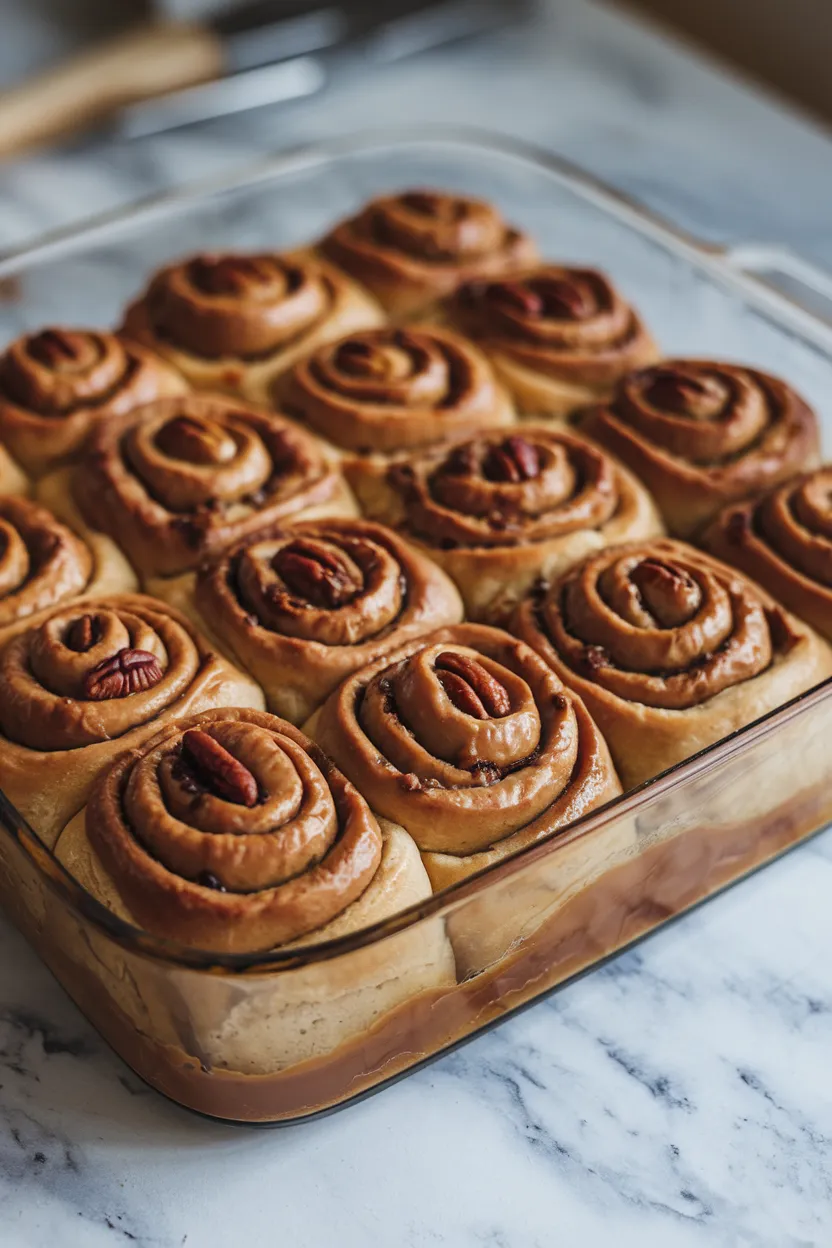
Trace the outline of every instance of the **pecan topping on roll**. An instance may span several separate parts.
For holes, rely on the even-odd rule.
[[[563,415],[584,403],[607,396],[626,373],[656,359],[656,348],[636,311],[624,299],[604,274],[595,270],[544,265],[488,282],[472,282],[461,288],[447,306],[451,320],[482,345],[517,398],[523,411]]]
[[[360,453],[388,452],[435,443],[452,436],[512,423],[513,410],[486,360],[472,344],[446,331],[427,327],[371,329],[327,345],[299,363],[281,386],[285,409],[342,449]]]
[[[293,721],[302,722],[344,676],[383,653],[441,622],[460,620],[463,608],[451,583],[440,570],[385,527],[364,521],[331,520],[306,522],[287,528],[275,526],[252,536],[198,573],[196,604],[213,629],[263,684],[271,705]]]
[[[313,606],[331,609],[342,606],[352,599],[363,588],[363,576],[360,569],[346,554],[319,540],[298,538],[281,547],[273,557],[272,566],[292,596],[307,601]],[[283,596],[280,587],[276,583],[270,596],[274,600]]]
[[[338,225],[321,244],[324,253],[375,292],[383,304],[396,314],[413,313],[454,290],[461,282],[498,273],[535,259],[535,247],[529,238],[506,224],[495,208],[480,200],[433,190],[411,190],[373,200],[357,216]]]
[[[117,738],[130,729],[153,718],[183,694],[196,677],[203,660],[197,646],[181,619],[151,599],[127,595],[56,609],[40,626],[16,635],[0,653],[0,677],[5,693],[0,702],[0,727],[7,738],[38,750],[62,750]]]
[[[732,505],[719,515],[703,536],[704,545],[715,554],[741,569],[765,586],[774,596],[832,641],[832,469],[827,467],[792,479],[760,498]]]
[[[590,550],[612,542],[659,533],[660,524],[647,494],[604,450],[580,436],[553,425],[528,425],[516,434],[490,433],[393,461],[387,473],[383,491],[375,491],[379,518],[389,518],[431,552],[461,587],[470,615],[495,619],[512,599],[516,601],[536,579],[559,573]]]
[[[257,782],[252,772],[213,737],[200,729],[189,729],[182,738],[182,750],[191,766],[195,766],[203,781],[222,798],[230,802],[251,808],[257,803],[259,794]]]
[[[314,726],[315,737],[381,814],[402,824],[427,854],[472,855],[499,846],[505,853],[538,839],[618,789],[605,749],[579,700],[564,694],[562,684],[530,648],[499,630],[468,623],[434,633],[395,652],[353,675],[325,703]]]
[[[77,329],[49,328],[14,341],[0,358],[0,437],[18,461],[37,474],[79,453],[96,426],[110,419],[161,397],[183,393],[187,388],[183,380],[164,361],[146,349],[113,333]]]
[[[585,560],[553,584],[546,594],[523,601],[512,625],[585,700],[610,745],[624,782],[636,783],[725,736],[832,673],[832,651],[744,576],[684,543],[666,540],[612,547]]]
[[[167,720],[216,705],[263,706],[263,694],[254,682],[217,653],[181,614],[156,599],[137,594],[83,597],[75,603],[58,605],[6,639],[0,650],[0,787],[50,848],[67,822],[83,805],[96,776],[116,755],[159,730]]]
[[[0,629],[64,601],[73,599],[86,590],[94,574],[96,560],[86,543],[45,509],[26,498],[0,498]]]
[[[595,556],[565,576],[557,597],[549,597],[539,611],[560,656],[578,672],[583,670],[586,647],[599,647],[605,658],[604,665],[593,665],[593,681],[619,696],[646,706],[686,709],[713,697],[723,689],[754,677],[771,664],[774,644],[771,622],[765,602],[748,582],[680,544],[658,542],[646,547],[619,547]]]
[[[359,898],[372,883],[382,858],[382,834],[366,802],[309,740],[285,721],[257,711],[219,709],[167,726],[146,744],[126,753],[99,781],[89,801],[86,824],[88,836],[133,914],[149,931],[196,946],[221,951],[265,950],[323,927]]]
[[[585,529],[598,529],[611,519],[619,504],[616,465],[603,451],[573,434],[540,428],[506,438],[486,434],[469,442],[393,464],[387,478],[402,492],[412,532],[438,545],[490,547],[543,541]]]
[[[247,394],[259,401],[265,400],[270,381],[297,358],[322,342],[356,328],[380,324],[383,315],[373,300],[339,272],[309,253],[202,254],[168,266],[157,272],[144,295],[127,310],[124,329],[166,355],[197,386]]]
[[[310,436],[275,414],[217,396],[192,395],[185,399],[151,405],[99,431],[87,459],[75,474],[74,489],[77,502],[90,524],[113,535],[144,574],[169,575],[191,568],[204,557],[270,520],[300,517],[308,508],[349,512],[354,507],[342,479]]]
[[[437,655],[435,666],[439,682],[455,706],[475,718],[482,719],[505,716],[510,713],[511,703],[508,691],[480,662],[473,658],[457,652],[449,651]]]
[[[93,615],[86,613],[72,620],[66,631],[64,639],[66,645],[71,649],[78,652],[84,652],[90,649],[100,638],[100,621]]]
[[[640,476],[656,498],[671,530],[681,535],[690,534],[725,504],[766,488],[817,461],[819,445],[817,421],[812,409],[784,382],[760,371],[709,361],[675,360],[630,375],[621,384],[611,404],[588,413],[583,426],[594,437],[612,450]]]
[[[95,701],[126,697],[141,691],[151,689],[162,679],[163,671],[156,655],[140,649],[124,648],[110,658],[104,660],[86,675],[83,686],[83,693],[88,700]]]

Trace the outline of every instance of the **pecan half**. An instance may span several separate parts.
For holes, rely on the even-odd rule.
[[[158,658],[146,650],[125,648],[96,666],[85,677],[83,688],[85,697],[94,701],[125,697],[154,687],[162,678],[163,673]]]
[[[225,800],[251,808],[257,803],[259,796],[257,781],[252,773],[236,758],[209,734],[199,729],[190,729],[185,732],[182,742],[183,752],[205,783],[218,795]]]
[[[519,483],[536,478],[540,473],[541,466],[539,453],[536,447],[524,437],[513,434],[498,445],[490,448],[483,462],[483,471],[487,479],[498,482]]]
[[[338,348],[335,358],[336,367],[349,377],[384,380],[390,372],[390,361],[385,343],[374,344],[357,339],[349,339]]]
[[[235,457],[237,447],[234,438],[219,425],[186,415],[180,415],[167,422],[159,431],[155,442],[166,455],[194,464],[215,465],[226,463]]]
[[[630,572],[630,578],[635,584],[648,611],[663,626],[672,628],[680,626],[693,616],[701,603],[701,590],[695,579],[682,569],[673,567],[656,559],[644,559]]]
[[[679,367],[662,367],[652,369],[647,375],[646,395],[651,405],[661,410],[696,419],[712,419],[722,411],[729,396],[727,388],[717,378],[706,375],[698,375]]]
[[[89,335],[78,332],[61,329],[47,329],[29,338],[27,346],[28,354],[34,359],[50,368],[78,367],[95,354],[91,349],[92,343]]]
[[[321,544],[311,540],[298,539],[281,548],[272,560],[272,566],[291,592],[318,607],[331,609],[342,605],[356,594],[361,587],[354,575],[344,562],[333,552]]]
[[[504,307],[527,316],[540,316],[544,308],[543,298],[530,286],[518,281],[513,282],[507,281],[490,283],[485,289],[484,294],[485,300],[500,307]]]
[[[440,653],[435,662],[438,680],[456,708],[479,720],[507,716],[511,709],[510,699],[506,689],[475,658],[453,651]]]
[[[589,291],[584,283],[564,277],[544,277],[533,283],[542,300],[544,313],[547,317],[563,320],[584,320],[592,311],[593,304]]]
[[[224,295],[244,295],[255,287],[272,284],[275,277],[275,264],[270,257],[254,255],[226,255],[222,256],[204,255],[193,260],[190,266],[191,279],[202,290],[209,294]]]
[[[64,644],[70,649],[79,653],[87,652],[101,638],[100,622],[97,617],[90,614],[86,614],[77,618],[69,625],[64,636]]]

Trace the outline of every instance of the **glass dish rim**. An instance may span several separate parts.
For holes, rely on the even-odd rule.
[[[21,269],[87,249],[118,233],[146,226],[212,197],[317,168],[352,155],[377,153],[403,146],[450,146],[508,159],[548,175],[555,182],[695,267],[816,349],[832,355],[832,326],[757,278],[732,265],[730,249],[700,242],[570,161],[528,141],[471,126],[410,126],[369,128],[348,135],[307,142],[217,176],[192,182],[48,233],[0,256],[0,279],[19,275]],[[658,794],[671,790],[767,737],[802,711],[832,696],[831,678],[769,713],[539,841],[384,920],[333,940],[290,949],[273,949],[233,954],[193,948],[168,938],[157,937],[119,918],[78,884],[0,790],[0,825],[41,872],[50,890],[61,898],[73,913],[134,954],[183,969],[219,974],[285,972],[350,954],[429,919],[453,912],[488,886],[501,884],[540,858],[553,855],[612,820],[632,814]]]

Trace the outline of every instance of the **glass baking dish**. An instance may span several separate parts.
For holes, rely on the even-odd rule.
[[[81,889],[0,795],[0,902],[93,1024],[137,1074],[179,1103],[217,1118],[248,1123],[282,1123],[329,1110],[378,1087],[494,1023],[785,851],[832,820],[832,681],[827,683],[548,839],[373,928],[325,944],[248,955],[211,955],[152,937],[122,922]],[[167,195],[47,238],[0,261],[0,332],[4,341],[45,323],[114,324],[151,269],[179,253],[212,248],[282,248],[308,241],[372,195],[402,186],[435,185],[489,197],[512,220],[536,236],[545,255],[604,267],[640,309],[667,352],[725,357],[778,371],[804,392],[821,414],[827,446],[832,409],[832,282],[789,255],[751,244],[729,251],[698,245],[561,160],[509,139],[468,130],[407,130],[329,141],[276,156],[238,174]],[[456,980],[437,969],[455,962]]]

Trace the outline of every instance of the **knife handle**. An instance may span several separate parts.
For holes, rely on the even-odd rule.
[[[222,43],[210,30],[194,25],[165,23],[144,26],[108,40],[50,70],[0,94],[0,157],[10,156],[53,141],[99,121],[119,107],[217,77],[223,70]]]

